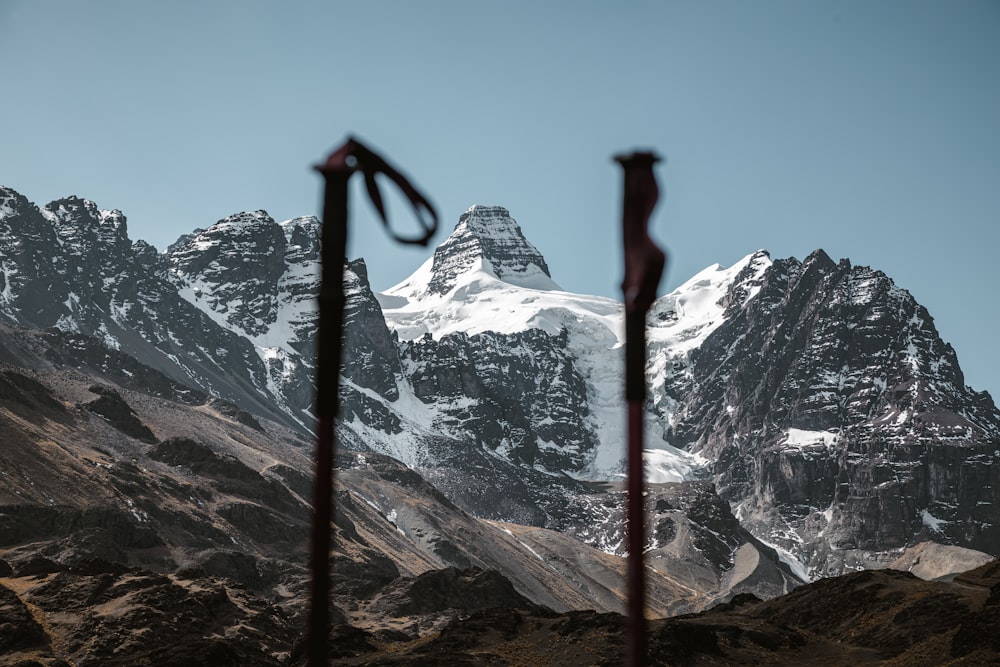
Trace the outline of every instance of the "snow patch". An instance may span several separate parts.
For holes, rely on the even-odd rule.
[[[808,446],[822,445],[828,448],[832,448],[838,439],[838,432],[834,431],[815,431],[792,428],[787,429],[785,439],[779,443],[788,448],[800,448]]]
[[[943,534],[945,532],[941,527],[950,523],[950,522],[936,517],[930,513],[926,508],[920,511],[922,523],[931,530],[939,534]]]

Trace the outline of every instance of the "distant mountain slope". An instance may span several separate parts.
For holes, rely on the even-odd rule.
[[[928,312],[881,272],[832,261],[820,250],[805,260],[773,260],[762,250],[729,267],[710,267],[655,303],[650,314],[648,375],[652,390],[648,463],[664,462],[649,473],[670,480],[713,478],[751,532],[779,549],[802,577],[811,577],[888,563],[904,546],[927,538],[998,553],[999,498],[993,478],[1000,449],[1000,413],[988,394],[967,388],[953,350],[940,339]],[[535,253],[503,209],[473,207],[458,224],[452,238],[464,239],[476,233],[469,220],[488,220],[503,239],[503,257],[491,257],[488,244],[446,241],[414,276],[379,296],[388,327],[401,338],[402,356],[420,400],[452,417],[440,420],[454,434],[497,446],[503,456],[554,472],[607,478],[616,472],[624,445],[620,387],[620,307],[616,302],[558,292],[554,285],[506,282],[489,268],[518,253],[530,259]],[[536,362],[561,354],[566,361],[522,375],[515,361],[525,354]],[[551,439],[541,430],[561,423],[566,431]],[[564,411],[552,405],[553,396],[574,407]],[[523,419],[505,399],[522,408],[532,406]],[[483,437],[506,422],[509,430]],[[449,291],[427,289],[431,285],[450,285]]]

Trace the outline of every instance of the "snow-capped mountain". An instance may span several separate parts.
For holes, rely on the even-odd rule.
[[[966,388],[954,352],[939,337],[927,312],[883,274],[815,253],[805,260],[773,260],[761,250],[727,268],[713,265],[655,303],[649,316],[647,472],[651,483],[682,482],[679,488],[651,486],[651,548],[665,558],[700,559],[720,582],[747,549],[773,555],[769,543],[802,578],[882,563],[919,538],[999,552],[1000,496],[993,478],[1000,452],[1000,414],[989,395]],[[557,528],[609,551],[621,551],[621,510],[614,497],[625,447],[622,378],[622,306],[615,300],[566,292],[553,279],[544,259],[503,207],[474,206],[462,215],[453,232],[410,278],[378,295],[372,291],[362,259],[347,264],[346,342],[342,370],[341,440],[353,449],[389,454],[418,470],[456,504],[486,518]],[[17,325],[46,330],[59,345],[61,363],[85,364],[123,386],[139,389],[159,372],[162,385],[208,394],[307,432],[311,424],[315,296],[318,285],[318,222],[310,217],[279,223],[262,211],[236,214],[178,240],[163,253],[127,237],[124,215],[73,197],[38,208],[10,189],[0,189],[0,313]],[[740,522],[753,533],[732,534]]]
[[[989,394],[967,388],[953,348],[941,340],[927,311],[883,273],[842,260],[837,264],[820,250],[803,260],[778,260],[749,281],[754,295],[731,288],[723,301],[724,321],[683,361],[657,379],[656,393],[667,396],[661,407],[669,440],[711,460],[720,495],[733,503],[739,517],[758,537],[796,554],[814,575],[880,563],[887,553],[919,536],[996,553],[1000,550],[1000,489],[996,463],[1000,457],[1000,413]]]
[[[527,409],[526,416],[492,441],[492,447],[553,472],[591,479],[613,479],[621,472],[624,452],[624,406],[620,381],[624,336],[622,303],[612,299],[564,292],[550,277],[545,261],[502,207],[474,206],[462,215],[453,233],[411,277],[378,296],[388,327],[399,337],[403,357],[418,397],[447,414],[455,413],[458,424],[469,424],[457,411],[473,414],[492,424],[502,424],[508,416]],[[677,481],[695,477],[706,462],[669,446],[655,429],[651,429],[650,473],[656,481]],[[464,387],[439,376],[445,355],[471,360],[481,387]],[[458,391],[475,404],[471,407],[454,400]],[[694,316],[685,320],[681,328],[699,328]],[[520,407],[506,406],[498,392],[511,398]]]

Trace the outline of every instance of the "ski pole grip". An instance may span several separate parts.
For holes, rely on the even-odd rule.
[[[341,174],[349,175],[357,171],[363,173],[368,194],[371,201],[388,233],[398,242],[426,246],[436,232],[439,222],[437,213],[433,206],[423,194],[415,188],[405,176],[379,155],[353,137],[348,137],[343,145],[330,154],[326,162],[315,168],[328,179]],[[382,197],[375,178],[377,174],[382,174],[395,184],[410,203],[422,233],[414,237],[405,237],[395,233],[389,225]]]
[[[645,316],[656,297],[656,292],[666,261],[665,253],[654,244],[648,234],[648,222],[660,194],[652,167],[660,158],[651,152],[641,151],[614,157],[624,170],[623,207],[623,242],[625,271],[622,286],[625,309],[626,335],[626,399],[630,401],[645,399]]]

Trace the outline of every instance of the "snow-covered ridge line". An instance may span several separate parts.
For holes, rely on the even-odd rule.
[[[668,346],[673,354],[689,351],[701,345],[704,341],[725,319],[726,304],[722,303],[737,279],[742,278],[744,289],[743,305],[755,296],[759,290],[762,277],[772,263],[767,251],[760,250],[743,258],[728,268],[716,263],[701,271],[670,293],[656,300],[651,309],[647,337],[650,342]]]

